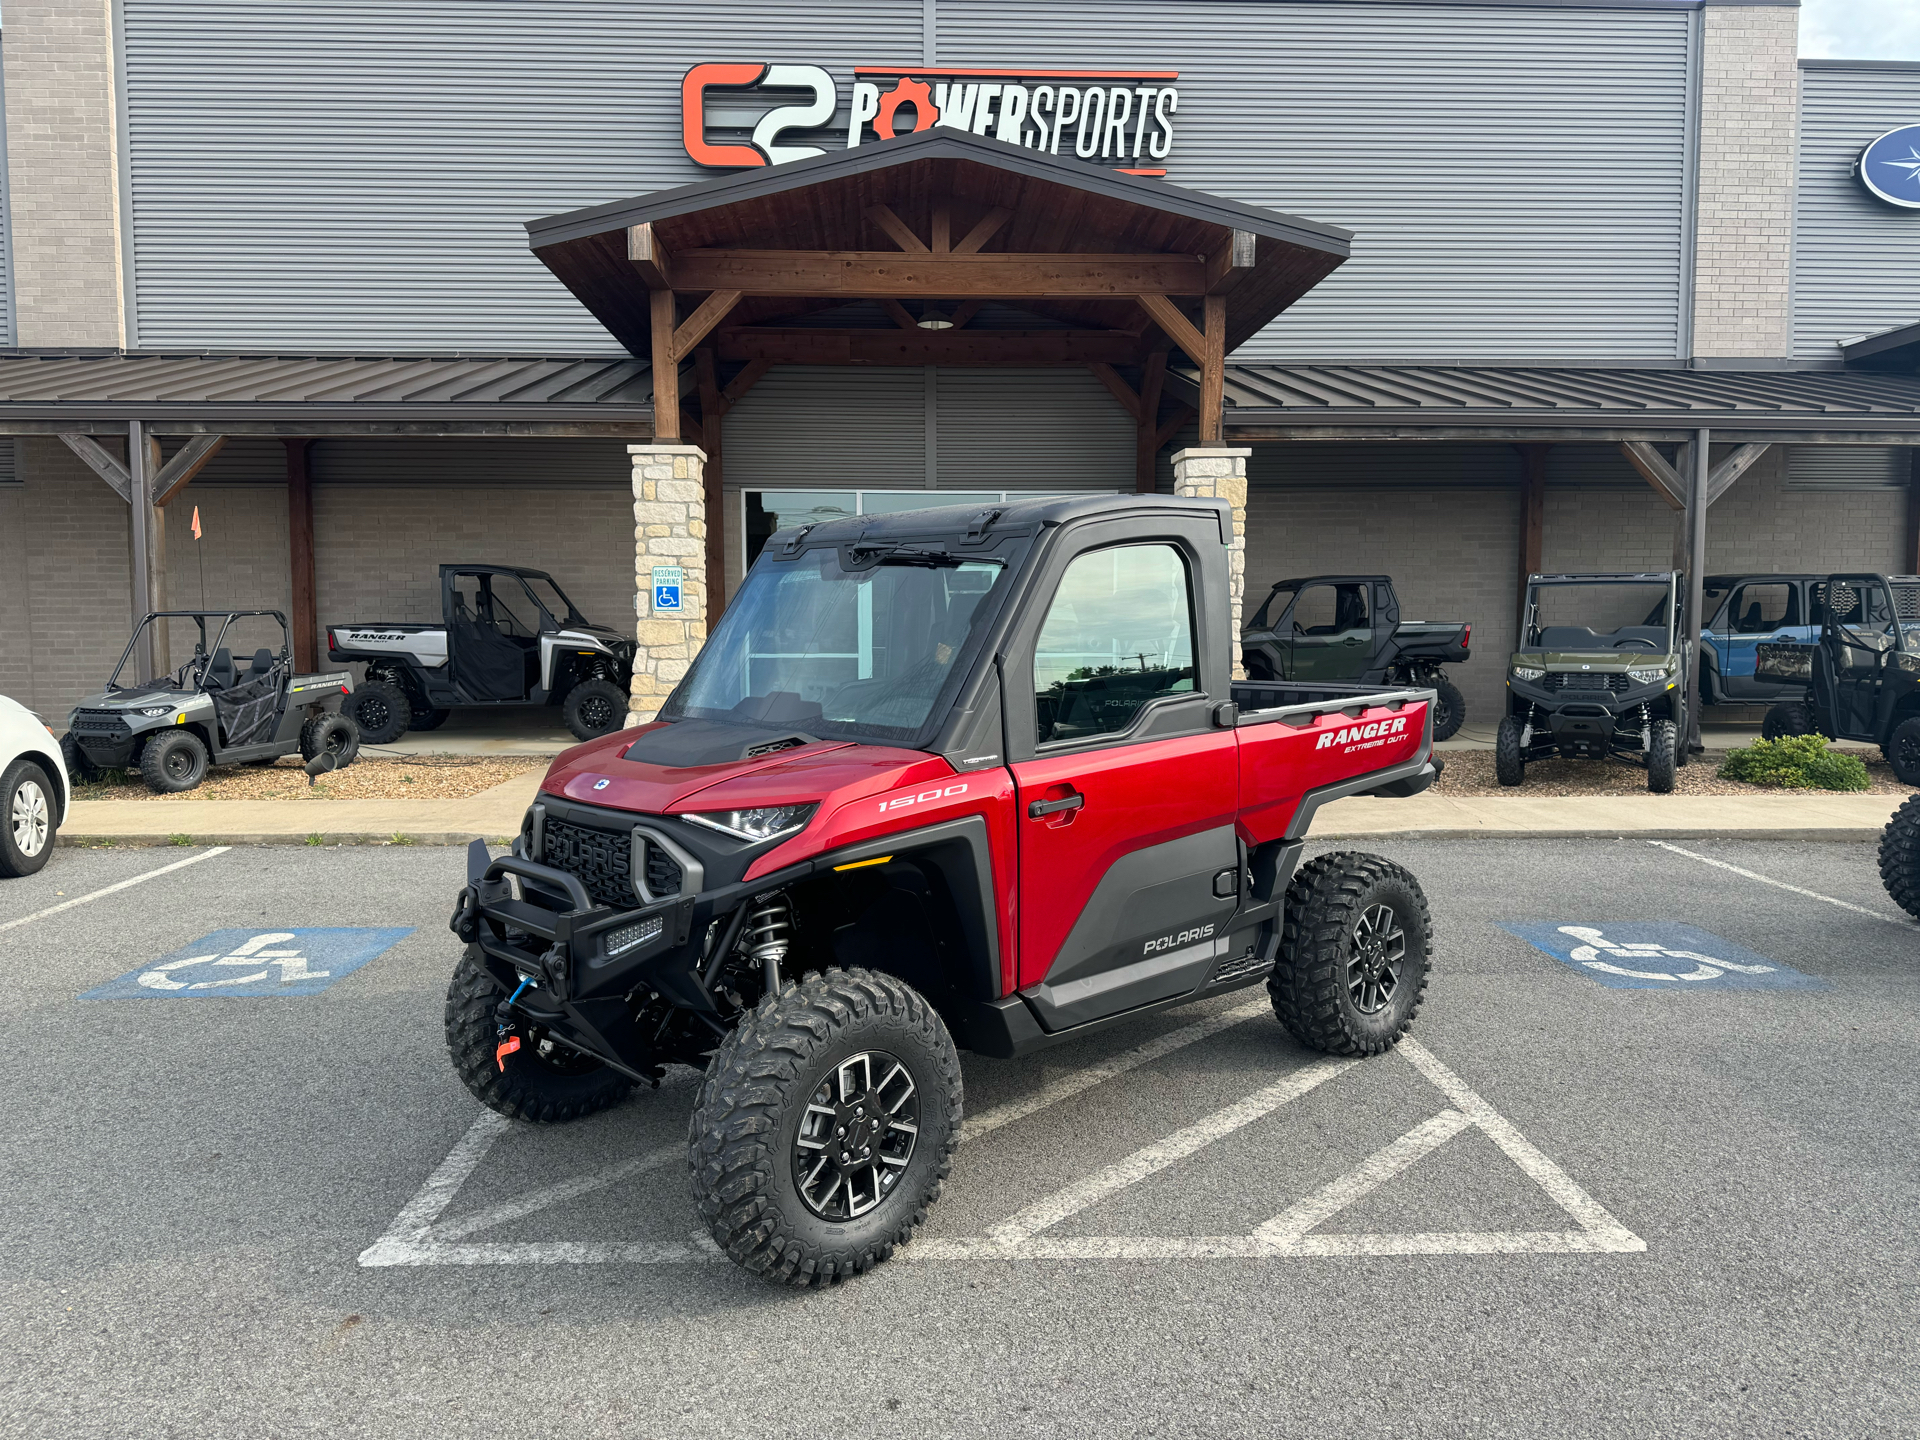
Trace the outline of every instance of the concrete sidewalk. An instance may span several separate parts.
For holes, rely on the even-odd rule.
[[[1862,839],[1877,837],[1901,797],[1816,792],[1738,796],[1531,796],[1453,797],[1431,793],[1402,800],[1359,798],[1329,804],[1316,817],[1309,835],[1319,839],[1398,835],[1513,837],[1580,837]],[[376,800],[255,801],[191,799],[76,802],[60,836],[61,843],[164,844],[183,836],[198,844],[300,844],[317,835],[323,844],[464,844],[477,836],[494,839],[515,835],[542,777],[531,771],[466,799],[446,801]]]

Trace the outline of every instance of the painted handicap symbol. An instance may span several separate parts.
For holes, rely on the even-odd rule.
[[[1825,989],[1827,982],[1755,953],[1721,937],[1689,925],[1666,922],[1559,923],[1543,922],[1501,923],[1501,929],[1519,937],[1538,950],[1603,986],[1634,989]]]
[[[411,933],[412,927],[388,928],[293,928],[281,930],[228,929],[217,931],[171,953],[148,962],[82,995],[81,999],[211,999],[219,997],[290,997],[317,994],[369,962]]]

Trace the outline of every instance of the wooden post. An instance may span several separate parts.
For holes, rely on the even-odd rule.
[[[651,328],[652,374],[654,410],[654,439],[678,441],[681,436],[678,366],[674,351],[674,337],[676,326],[676,308],[674,291],[654,290],[649,293]]]
[[[1517,616],[1524,622],[1528,577],[1542,570],[1543,560],[1545,487],[1549,446],[1536,444],[1518,446],[1524,465],[1520,531],[1520,569],[1517,592]]]
[[[1921,449],[1910,449],[1910,474],[1907,490],[1907,510],[1905,567],[1907,574],[1921,574]]]
[[[1691,447],[1687,514],[1689,547],[1683,625],[1684,732],[1678,759],[1685,765],[1688,756],[1703,751],[1700,728],[1700,634],[1702,623],[1710,460],[1710,430],[1697,430]]]
[[[1168,354],[1165,349],[1155,349],[1144,363],[1137,420],[1137,458],[1136,491],[1141,494],[1154,493],[1156,486],[1155,467],[1159,449],[1157,418],[1165,376]]]
[[[726,407],[718,383],[714,349],[710,347],[695,351],[695,365],[702,424],[702,444],[707,456],[704,471],[705,496],[704,513],[707,586],[707,620],[709,631],[724,607],[724,507],[722,501],[723,467],[723,419]]]
[[[312,494],[308,462],[311,440],[306,438],[285,438],[291,594],[291,627],[296,672],[312,673],[318,669],[317,648],[318,632]]]
[[[1226,321],[1226,298],[1221,295],[1207,295],[1203,301],[1205,355],[1199,358],[1202,371],[1200,428],[1199,441],[1202,446],[1217,446],[1223,443],[1224,413],[1224,380]]]

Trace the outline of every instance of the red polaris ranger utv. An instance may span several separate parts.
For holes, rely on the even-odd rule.
[[[1011,1058],[1156,1009],[1266,981],[1281,1022],[1305,1044],[1343,1054],[1382,1052],[1404,1034],[1423,996],[1430,958],[1428,906],[1412,875],[1379,857],[1343,852],[1297,867],[1315,808],[1342,795],[1412,795],[1431,784],[1431,690],[1231,681],[1225,505],[1131,496],[1034,501],[851,518],[777,533],[654,724],[598,739],[557,757],[508,857],[474,841],[452,929],[468,945],[450,987],[445,1028],[456,1071],[485,1105],[528,1122],[565,1122],[611,1106],[676,1062],[706,1069],[688,1142],[698,1210],[721,1248],[751,1271],[803,1285],[864,1272],[906,1241],[940,1191],[962,1118],[959,1047]]]

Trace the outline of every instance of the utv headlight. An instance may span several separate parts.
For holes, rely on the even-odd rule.
[[[1921,672],[1921,658],[1911,652],[1902,651],[1896,654],[1896,669],[1911,675]]]
[[[1639,685],[1653,684],[1665,679],[1668,673],[1665,667],[1655,668],[1630,668],[1627,673],[1631,681]]]
[[[1530,682],[1540,680],[1546,673],[1545,667],[1513,666],[1510,672],[1512,678]]]
[[[816,802],[801,804],[714,812],[685,814],[684,819],[745,841],[761,842],[792,834],[802,829],[818,807]]]
[[[167,705],[157,707],[141,707],[140,714],[144,717],[153,717],[171,713],[175,708]]]

